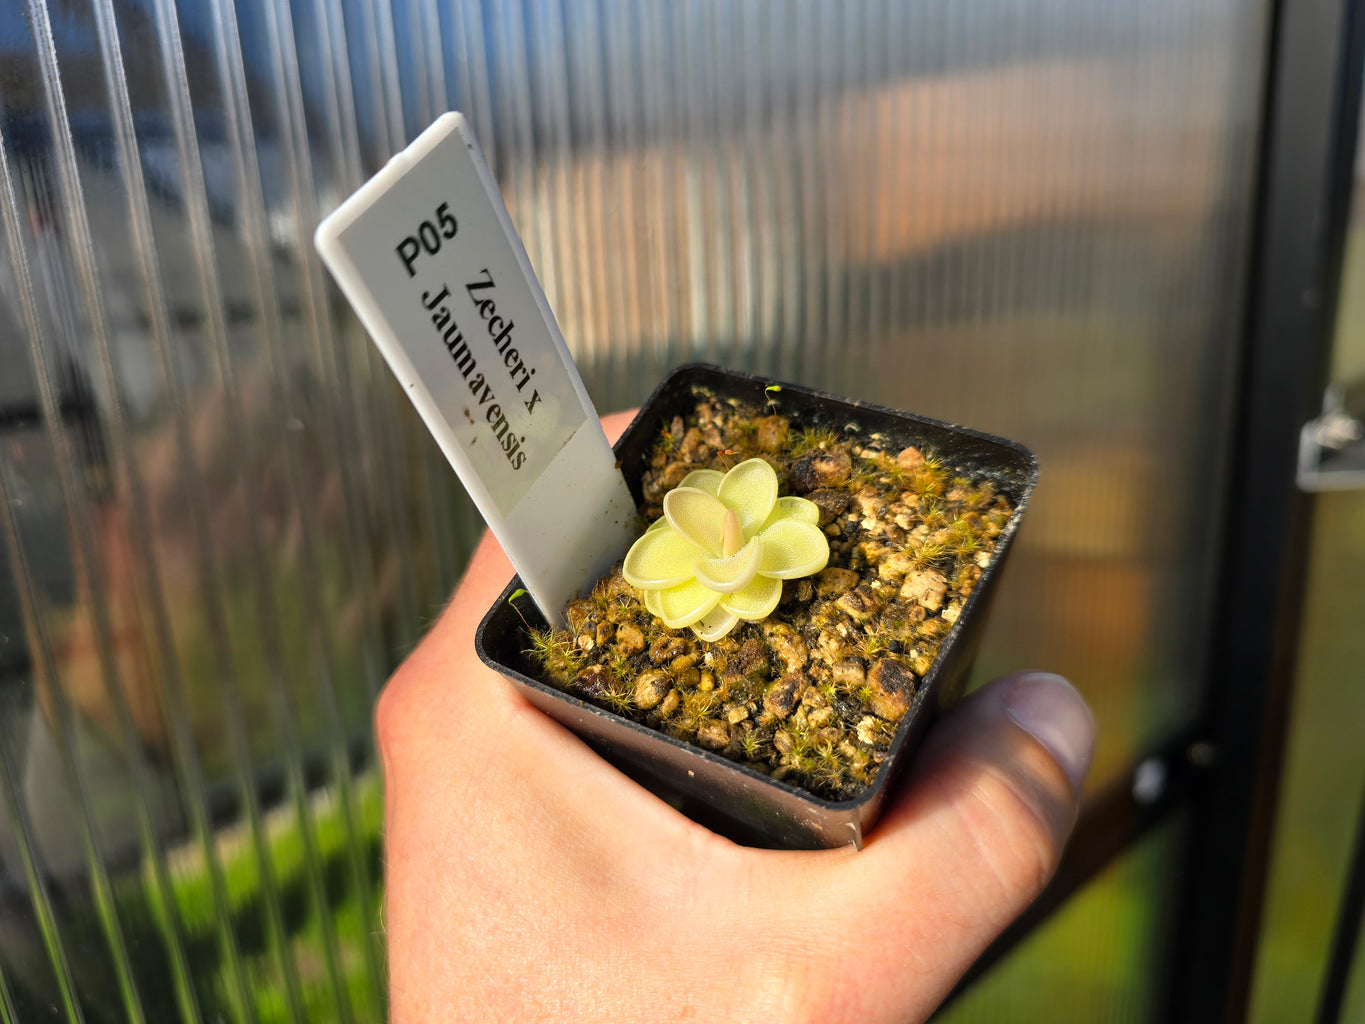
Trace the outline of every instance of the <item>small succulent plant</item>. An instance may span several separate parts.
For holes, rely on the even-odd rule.
[[[770,615],[782,595],[782,581],[812,575],[825,567],[829,557],[828,539],[818,526],[819,509],[813,502],[799,497],[779,496],[777,474],[768,462],[755,458],[738,464],[725,473],[709,469],[694,470],[663,498],[664,514],[630,548],[621,571],[627,582],[644,592],[646,608],[673,630],[689,626],[702,640],[713,641],[725,636],[742,620],[757,621]]]

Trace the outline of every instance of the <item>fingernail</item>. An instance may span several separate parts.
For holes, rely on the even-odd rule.
[[[1095,726],[1093,717],[1083,698],[1067,680],[1059,675],[1038,672],[1024,674],[1016,680],[1005,695],[1004,702],[1006,711],[1013,720],[1047,749],[1062,768],[1078,793],[1090,764],[1094,746]]]

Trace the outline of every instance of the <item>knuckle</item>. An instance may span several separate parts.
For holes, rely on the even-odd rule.
[[[376,741],[382,757],[388,760],[403,747],[402,739],[409,731],[413,713],[413,701],[403,668],[400,667],[382,689],[376,702],[373,716]]]

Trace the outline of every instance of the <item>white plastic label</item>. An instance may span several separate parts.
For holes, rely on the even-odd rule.
[[[557,623],[564,604],[624,553],[635,509],[584,388],[489,171],[461,114],[448,112],[319,225],[314,243],[548,619]]]

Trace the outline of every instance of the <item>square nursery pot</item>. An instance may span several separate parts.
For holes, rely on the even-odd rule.
[[[936,715],[960,697],[977,648],[996,581],[1039,473],[1034,455],[1017,443],[957,426],[784,383],[778,396],[779,410],[797,428],[828,428],[865,435],[880,431],[900,445],[926,446],[949,465],[987,478],[1015,505],[990,559],[918,687],[871,785],[851,800],[827,800],[758,771],[610,712],[538,680],[524,649],[528,647],[522,613],[535,629],[545,626],[528,600],[514,608],[508,598],[523,584],[514,577],[476,630],[476,650],[484,662],[506,676],[535,705],[576,733],[616,767],[698,822],[743,844],[776,848],[829,848],[851,843],[860,848],[892,788]],[[664,422],[692,413],[699,397],[740,400],[761,407],[771,380],[694,363],[677,369],[660,385],[614,447],[637,504],[649,450]],[[584,580],[583,593],[596,581]]]

